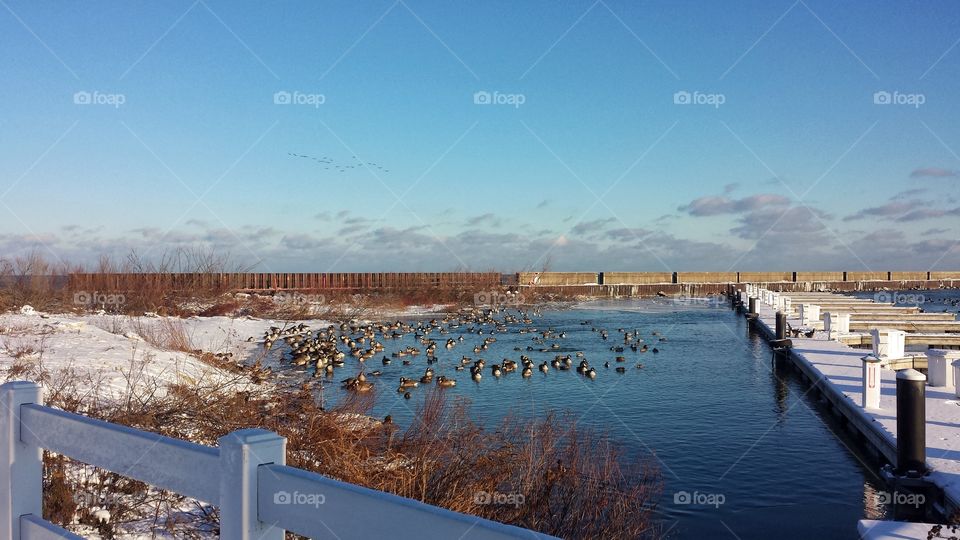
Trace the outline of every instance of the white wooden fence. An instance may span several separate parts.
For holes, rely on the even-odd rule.
[[[551,537],[521,528],[490,521],[332,479],[285,465],[285,439],[270,431],[248,428],[220,437],[218,448],[208,447],[85,417],[42,405],[41,387],[35,383],[19,381],[0,384],[0,538],[28,540],[79,539],[80,537],[42,519],[42,449],[46,449],[64,456],[219,506],[221,538],[247,540],[283,540],[285,529],[312,538],[450,538],[468,540],[523,538],[546,539]]]

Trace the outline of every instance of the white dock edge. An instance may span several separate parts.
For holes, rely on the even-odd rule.
[[[934,524],[893,521],[869,520],[866,519],[858,521],[858,537],[862,540],[893,540],[916,539],[926,539],[930,531]]]
[[[862,401],[862,357],[870,351],[850,347],[822,336],[794,339],[790,355],[796,365],[812,385],[817,385],[826,399],[861,432],[868,442],[892,463],[896,463],[896,372],[888,369],[881,371],[880,409],[865,409],[860,405]],[[942,491],[947,510],[960,507],[960,423],[958,423],[960,402],[953,394],[942,388],[928,386],[926,390],[927,438],[927,464],[931,471],[928,479]],[[768,304],[758,306],[759,315],[757,329],[772,338],[776,310]],[[927,538],[926,529],[921,536],[890,536],[890,538]],[[791,324],[799,323],[798,319],[790,318]]]

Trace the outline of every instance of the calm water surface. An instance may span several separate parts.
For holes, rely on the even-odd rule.
[[[599,373],[592,381],[573,371],[551,370],[523,380],[518,371],[497,379],[490,374],[489,364],[526,354],[537,364],[554,359],[556,352],[527,351],[535,334],[518,334],[521,324],[510,326],[511,333],[493,333],[498,341],[479,356],[472,348],[489,335],[465,334],[466,340],[448,352],[442,342],[459,334],[430,335],[439,342],[436,373],[455,377],[459,384],[448,392],[470,399],[473,414],[487,425],[496,425],[503,416],[538,417],[550,411],[570,411],[582,425],[607,432],[627,450],[627,460],[650,459],[660,466],[664,484],[659,516],[673,538],[856,538],[856,521],[864,517],[883,518],[887,510],[875,503],[875,492],[884,488],[873,472],[877,468],[791,371],[773,372],[770,349],[761,338],[749,335],[744,319],[720,303],[679,306],[667,300],[594,301],[570,310],[549,311],[534,320],[532,327],[566,332],[566,338],[549,341],[559,343],[564,355],[580,350]],[[399,376],[419,378],[427,364],[422,354],[406,367],[397,359],[382,367],[379,356],[369,360],[369,370],[382,369],[374,415],[390,415],[401,424],[409,423],[424,390],[414,389],[410,401],[395,392]],[[609,350],[624,341],[617,329],[638,330],[651,348],[659,347],[659,354]],[[462,355],[488,360],[481,383],[474,383],[467,372],[452,369]],[[385,341],[387,355],[410,344],[422,348],[410,334],[402,340]],[[355,374],[355,359],[337,371],[336,380]],[[336,400],[337,384],[326,386],[327,399]],[[592,328],[607,329],[610,338],[605,342]],[[614,372],[616,364],[628,367],[625,375]],[[618,353],[628,359],[623,365],[613,362]],[[659,343],[655,330],[668,339]]]

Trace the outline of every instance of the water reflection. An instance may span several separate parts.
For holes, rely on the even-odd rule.
[[[864,485],[883,490],[867,457],[858,455],[855,445],[826,410],[807,394],[807,388],[789,368],[771,362],[771,350],[743,319],[725,305],[680,306],[668,301],[604,301],[588,303],[571,310],[546,311],[530,325],[510,324],[482,354],[471,352],[485,337],[459,328],[442,337],[465,340],[449,351],[438,350],[437,373],[459,378],[457,386],[448,390],[450,397],[468,399],[475,421],[495,427],[505,415],[528,419],[552,411],[573,413],[583,427],[605,432],[625,448],[625,460],[648,460],[660,466],[665,485],[658,515],[675,538],[713,538],[734,533],[741,538],[765,538],[775,534],[780,539],[855,536],[856,521],[867,515]],[[580,351],[598,373],[594,381],[575,372],[554,370],[524,378],[515,372],[495,379],[487,370],[479,384],[471,382],[468,372],[454,370],[462,354],[494,363],[528,354],[535,365]],[[427,365],[421,356],[405,367],[401,362],[375,366],[384,373],[376,382],[374,416],[390,415],[400,426],[410,422],[424,392],[419,388],[407,401],[395,391],[399,376],[419,377]],[[617,329],[638,330],[651,351],[610,350],[624,341]],[[336,380],[355,374],[359,362],[349,358],[324,396],[331,402],[338,400]],[[532,340],[540,334],[519,331],[530,326],[565,335],[542,345]],[[417,343],[411,335],[386,342],[386,354]],[[287,368],[290,377],[310,376]],[[569,352],[553,353],[552,343]],[[617,365],[630,367],[620,374],[614,370]],[[610,333],[607,341],[601,338],[600,328]]]

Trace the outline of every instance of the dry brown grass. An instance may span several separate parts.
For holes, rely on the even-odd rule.
[[[583,430],[564,416],[551,416],[530,422],[507,418],[495,429],[485,429],[471,418],[466,402],[448,402],[441,389],[428,394],[412,425],[404,429],[363,416],[374,399],[370,394],[347,400],[331,410],[321,409],[310,386],[284,390],[267,385],[238,392],[231,382],[201,381],[162,389],[139,375],[132,361],[127,395],[106,401],[99,396],[97,381],[83,381],[74,374],[51,378],[47,388],[47,403],[108,421],[213,446],[219,437],[240,428],[259,427],[277,432],[288,439],[287,463],[327,476],[471,514],[564,537],[591,538],[657,538],[660,534],[652,515],[661,488],[654,466],[624,467],[616,446],[605,436]],[[153,517],[153,527],[172,531],[176,537],[189,537],[217,528],[217,510],[112,473],[53,456],[45,457],[45,518],[76,528],[80,522],[96,529],[105,537],[112,537],[125,522]],[[107,508],[113,517],[110,523],[97,523],[91,508]],[[507,499],[507,504],[486,501],[484,493]]]
[[[129,317],[130,328],[146,342],[159,349],[191,353],[195,352],[192,337],[186,325],[183,320],[173,317],[144,318],[138,317]]]
[[[48,262],[37,250],[24,255],[8,259],[0,257],[0,311],[16,308],[28,304],[39,310],[45,310],[61,306],[66,303],[66,292],[53,277],[57,275],[64,275],[76,269],[62,263],[55,264]]]
[[[93,268],[50,263],[38,252],[9,260],[0,258],[0,311],[17,308],[27,303],[42,311],[78,311],[103,310],[114,313],[137,314],[152,312],[164,315],[248,315],[292,320],[313,317],[356,317],[372,310],[394,310],[416,305],[445,305],[453,309],[473,305],[475,294],[502,287],[470,285],[373,290],[328,290],[302,291],[314,296],[322,295],[325,300],[322,306],[293,302],[273,302],[264,294],[242,300],[226,284],[216,285],[199,274],[239,273],[251,270],[233,261],[230,255],[202,249],[182,249],[160,255],[154,260],[147,260],[133,250],[122,262],[104,256]],[[85,274],[81,283],[67,278],[75,274]],[[278,294],[297,295],[295,291],[277,291]],[[166,278],[177,275],[176,283]]]

